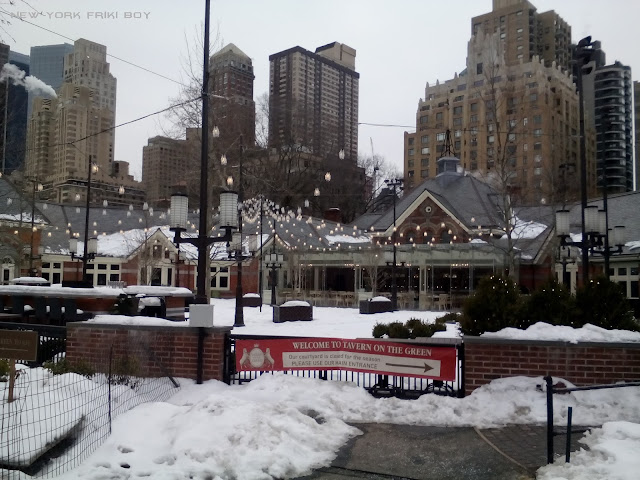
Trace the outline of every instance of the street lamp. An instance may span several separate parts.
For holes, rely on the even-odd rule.
[[[277,237],[276,226],[277,218],[273,217],[274,224],[272,250],[271,254],[267,254],[265,264],[266,268],[271,270],[270,274],[271,284],[271,301],[270,303],[272,306],[277,305],[276,298],[277,270],[282,267],[284,260],[284,255],[276,253],[276,241]]]
[[[95,258],[97,251],[97,238],[93,237],[89,239],[90,200],[91,196],[91,183],[92,173],[98,173],[98,166],[92,163],[92,155],[88,155],[87,187],[85,209],[84,242],[82,255],[77,255],[77,238],[72,237],[69,242],[72,260],[77,259],[83,262],[82,277],[82,283],[85,287],[94,285],[88,285],[87,274],[87,263]]]
[[[397,288],[396,271],[397,261],[396,222],[396,207],[397,189],[403,190],[402,189],[403,180],[399,178],[389,179],[385,180],[386,185],[393,190],[393,232],[392,230],[393,253],[391,266],[392,270],[392,306],[393,310],[397,310]]]
[[[43,185],[32,179],[33,186],[32,191],[32,198],[31,221],[31,228],[30,247],[29,270],[29,276],[36,276],[36,270],[33,266],[33,260],[41,258],[40,255],[36,256],[34,254],[34,235],[37,229],[35,225],[35,203],[36,193],[43,192]]]
[[[76,237],[71,237],[69,240],[70,255],[72,260],[78,260],[83,263],[82,276],[82,283],[84,287],[94,286],[89,284],[87,276],[87,263],[95,258],[97,254],[97,237],[90,237],[89,239],[85,231],[85,237],[82,256],[77,254],[78,240]],[[88,229],[88,225],[85,225],[85,229]]]
[[[607,213],[604,209],[600,210],[595,206],[588,206],[582,209],[582,215],[585,220],[582,225],[582,229],[584,233],[581,241],[574,241],[570,239],[570,226],[569,211],[564,209],[556,212],[556,232],[562,247],[569,246],[574,246],[582,249],[583,260],[584,258],[585,252],[588,258],[589,251],[593,254],[599,254],[604,256],[608,268],[608,256],[621,253],[625,242],[625,227],[620,225],[613,227],[613,229],[608,228]],[[588,268],[588,264],[583,261],[583,269]],[[607,270],[604,275],[610,275]],[[609,236],[611,231],[611,239]]]
[[[591,36],[587,36],[579,41],[574,51],[574,62],[576,66],[576,82],[579,98],[579,114],[580,160],[581,206],[581,215],[582,225],[581,229],[582,237],[582,241],[586,242],[587,234],[585,212],[587,205],[587,169],[584,106],[583,69],[593,58],[598,51],[599,42],[591,42]],[[587,285],[589,278],[589,248],[585,245],[586,248],[582,248],[583,285]]]

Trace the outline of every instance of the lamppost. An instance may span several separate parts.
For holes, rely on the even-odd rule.
[[[242,269],[242,262],[246,259],[251,258],[252,254],[246,255],[244,254],[242,240],[242,231],[238,231],[233,233],[231,242],[229,246],[228,257],[237,261],[238,266],[237,269],[236,296],[236,304],[234,322],[234,327],[239,327],[244,326],[243,306]]]
[[[33,266],[33,260],[41,258],[40,255],[36,256],[34,254],[34,235],[37,229],[35,225],[35,200],[37,192],[42,192],[43,188],[43,184],[39,183],[34,179],[32,179],[32,192],[31,225],[30,249],[29,268],[29,276],[36,276],[37,271]]]
[[[80,256],[76,254],[77,250],[77,238],[73,235],[69,242],[72,260],[77,259],[81,260],[83,264],[82,275],[82,282],[84,287],[93,286],[88,284],[87,269],[87,263],[95,258],[97,251],[97,238],[93,237],[89,238],[90,199],[91,195],[91,181],[92,173],[97,173],[98,169],[97,165],[93,164],[91,155],[88,156],[87,187],[85,209],[84,241],[83,250],[83,254]]]
[[[284,260],[284,255],[276,253],[276,238],[277,240],[276,224],[277,220],[274,216],[274,231],[272,247],[272,252],[267,255],[266,268],[271,270],[270,274],[271,282],[271,306],[277,305],[276,298],[277,270],[281,268]]]
[[[581,228],[582,238],[586,248],[582,248],[582,269],[583,285],[587,285],[589,278],[589,249],[586,245],[587,230],[586,225],[587,191],[587,169],[584,106],[583,69],[592,59],[597,50],[599,42],[591,42],[591,36],[587,36],[579,41],[574,51],[574,60],[576,67],[576,80],[579,99],[580,169],[581,197],[581,218],[582,224]]]
[[[622,249],[625,243],[625,227],[619,225],[610,230],[607,226],[607,215],[605,210],[598,210],[597,206],[589,206],[581,210],[585,219],[582,228],[585,233],[580,241],[576,241],[570,240],[570,226],[569,211],[564,209],[556,212],[556,231],[562,247],[567,246],[574,246],[582,249],[582,255],[590,253],[604,255],[606,260],[610,255],[622,253]],[[609,232],[613,232],[609,240]],[[583,268],[585,268],[584,259],[583,261]],[[606,274],[608,277],[608,270]]]
[[[403,180],[399,178],[389,179],[385,180],[387,187],[393,189],[393,230],[392,232],[393,254],[391,266],[392,270],[392,298],[391,298],[393,310],[397,310],[397,281],[396,276],[397,256],[396,227],[396,206],[397,188],[402,189]]]
[[[571,289],[571,281],[567,277],[567,265],[576,263],[576,258],[570,246],[559,247],[559,259],[562,266],[562,282],[567,288]]]

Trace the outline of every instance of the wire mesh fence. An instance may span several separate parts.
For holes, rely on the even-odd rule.
[[[17,364],[13,395],[13,401],[9,403],[9,361],[0,361],[0,447],[0,478],[10,480],[33,478],[52,478],[77,466],[102,444],[111,432],[111,422],[119,415],[142,403],[165,400],[177,392],[179,384],[171,377],[150,378],[149,366],[158,360],[149,361],[149,347],[140,339],[126,339],[127,344],[109,348],[109,354],[97,361],[80,360],[71,363],[64,357],[64,346],[60,350],[60,341],[52,342],[45,337],[40,337],[40,347],[44,349],[55,345],[53,359],[48,352],[39,353],[39,363]]]

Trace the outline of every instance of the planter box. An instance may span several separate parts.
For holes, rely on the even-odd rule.
[[[304,306],[297,306],[299,305],[292,306],[282,305],[273,307],[273,323],[279,323],[287,321],[312,321],[312,305]]]
[[[243,306],[246,307],[258,307],[262,305],[262,300],[259,296],[253,297],[255,296],[251,296],[249,297],[243,297],[242,302]]]
[[[359,314],[373,314],[378,313],[389,312],[393,311],[392,302],[390,301],[372,301],[364,300],[360,301],[359,308]]]

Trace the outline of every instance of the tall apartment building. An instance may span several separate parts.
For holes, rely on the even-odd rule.
[[[638,159],[640,158],[640,82],[634,80],[633,85],[634,107],[635,142],[635,184],[634,188],[637,189],[640,185],[640,163]]]
[[[308,153],[322,157],[336,157],[341,149],[345,151],[345,161],[355,164],[357,159],[358,145],[358,119],[359,75],[355,70],[356,50],[337,42],[317,48],[314,53],[297,46],[270,56],[269,127],[269,145],[275,148],[299,148]]]
[[[156,207],[169,207],[173,187],[179,184],[187,185],[187,190],[190,195],[190,204],[195,205],[197,204],[195,195],[199,179],[199,169],[194,167],[198,162],[200,151],[200,129],[186,129],[186,139],[174,139],[162,136],[153,137],[148,139],[148,144],[143,149],[142,181],[149,205]],[[197,175],[198,178],[191,178]]]
[[[0,161],[0,172],[5,173],[6,163],[5,150],[6,152],[5,137],[5,133],[7,126],[5,120],[7,109],[7,103],[8,89],[9,81],[4,82],[0,82],[0,153],[2,157]],[[9,61],[10,46],[0,43],[0,68]]]
[[[596,130],[597,151],[596,156],[597,186],[601,191],[605,180],[609,194],[634,190],[633,115],[631,69],[618,62],[606,66],[606,58],[603,51],[599,50],[596,58],[585,67],[582,79],[584,93],[585,113],[585,123]],[[606,177],[602,175],[606,171]]]
[[[26,173],[36,178],[46,186],[44,195],[50,200],[62,203],[72,203],[86,199],[89,160],[99,168],[92,176],[92,203],[97,204],[107,200],[112,204],[141,204],[144,200],[144,193],[129,173],[125,162],[114,162],[114,140],[116,81],[109,71],[109,65],[106,61],[106,47],[83,39],[75,41],[73,51],[65,56],[63,72],[65,80],[58,89],[58,97],[53,99],[38,97],[34,99],[31,116],[28,120]],[[120,187],[124,187],[125,194],[120,194]]]
[[[34,76],[50,86],[56,91],[62,84],[64,80],[64,60],[66,55],[73,52],[74,46],[70,44],[66,43],[62,44],[30,47],[30,74]],[[28,117],[31,116],[32,103],[36,95],[29,93]]]
[[[255,146],[255,103],[253,98],[254,74],[251,59],[241,50],[232,43],[227,45],[210,57],[210,91],[214,94],[210,98],[212,123],[218,126],[220,133],[219,141],[224,143],[225,148],[238,143],[241,135],[244,146],[251,147]]]
[[[498,35],[504,46],[504,59],[507,66],[515,65],[522,62],[526,63],[533,60],[534,56],[540,58],[548,68],[554,63],[565,70],[571,70],[571,27],[558,15],[553,11],[537,13],[536,8],[528,0],[493,0],[493,7],[491,12],[472,18],[471,25],[471,35],[482,33],[486,36],[494,33]]]
[[[556,64],[547,67],[542,59],[534,56],[531,61],[508,65],[505,59],[507,48],[498,32],[487,35],[481,32],[471,38],[469,44],[466,69],[454,78],[434,86],[427,84],[424,99],[420,100],[416,116],[416,133],[405,133],[405,149],[404,168],[406,186],[410,188],[437,174],[436,162],[443,149],[447,129],[452,132],[454,150],[465,170],[489,179],[497,175],[515,191],[520,192],[524,201],[556,200],[557,191],[568,192],[579,176],[578,97],[570,73]],[[589,187],[592,191],[595,184],[595,170],[592,163],[587,171]],[[587,142],[589,151],[593,153],[595,149],[593,134],[591,130]]]

